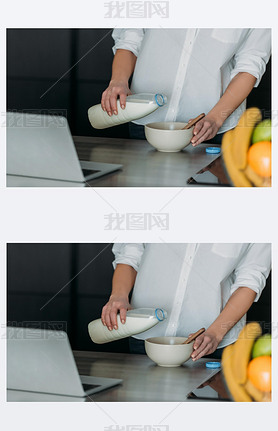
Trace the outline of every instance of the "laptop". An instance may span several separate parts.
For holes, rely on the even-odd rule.
[[[87,161],[79,161],[66,117],[55,115],[43,115],[15,112],[8,112],[6,115],[7,131],[7,172],[8,176],[20,176],[33,178],[64,181],[74,183],[84,183],[120,169],[123,166],[118,164],[100,163]]]
[[[17,327],[7,327],[7,390],[26,391],[41,393],[61,395],[73,397],[84,397],[107,389],[122,383],[121,379],[87,376],[83,376],[79,375],[77,368],[66,332],[49,330]]]

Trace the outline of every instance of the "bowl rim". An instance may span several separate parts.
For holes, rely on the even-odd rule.
[[[180,129],[162,129],[153,127],[154,124],[164,123],[167,124],[172,124],[174,123],[183,125],[187,125],[189,123],[187,122],[177,122],[169,121],[167,122],[155,122],[149,123],[144,125],[144,127],[150,130],[156,130],[160,132],[160,131],[167,132],[180,132],[184,133],[186,132],[188,133],[191,129],[192,128],[184,130]]]
[[[145,339],[145,343],[147,343],[151,345],[159,346],[163,346],[167,348],[169,347],[173,348],[174,346],[179,348],[182,347],[186,346],[190,346],[192,345],[194,341],[190,342],[192,343],[184,344],[165,344],[157,342],[150,341],[157,338],[181,338],[185,341],[188,337],[163,336],[160,337],[152,337]]]

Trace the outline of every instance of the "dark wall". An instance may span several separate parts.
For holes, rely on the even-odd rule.
[[[123,125],[101,131],[94,130],[90,125],[86,115],[89,107],[100,102],[102,93],[109,83],[113,56],[112,50],[113,42],[111,35],[113,29],[8,29],[7,34],[7,110],[39,110],[66,111],[71,129],[73,135],[128,137],[127,125]],[[263,110],[265,117],[270,117],[271,101],[271,65],[269,64],[259,87],[253,90],[248,101],[248,106],[257,106]]]
[[[87,111],[89,107],[100,102],[102,93],[108,85],[110,79],[113,56],[112,50],[113,42],[111,35],[113,29],[8,29],[7,34],[7,110],[27,110],[32,112],[36,110],[51,110],[52,113],[65,111],[73,135],[127,137],[127,124],[103,131],[94,130],[90,125],[87,115]]]
[[[267,65],[265,74],[264,74],[260,83],[258,87],[254,88],[248,97],[247,102],[247,107],[258,106],[262,111],[263,118],[271,118],[271,79],[271,58]]]
[[[101,345],[96,345],[92,343],[88,335],[87,326],[90,321],[100,317],[101,309],[108,299],[110,294],[113,271],[112,263],[113,259],[112,246],[108,244],[8,244],[8,308],[7,312],[8,322],[15,325],[42,325],[49,328],[49,321],[53,329],[64,329],[68,332],[72,347],[78,350],[128,351],[127,340],[122,340],[112,343]],[[270,332],[271,312],[271,278],[269,277],[266,287],[259,302],[253,304],[248,314],[248,320],[256,320],[261,322],[264,332]]]
[[[271,333],[271,321],[272,323],[271,316],[271,286],[272,276],[271,272],[266,282],[266,286],[261,295],[258,302],[253,303],[247,314],[247,321],[256,321],[260,322],[262,329],[263,333]]]
[[[8,307],[7,311],[8,321],[16,325],[36,325],[36,322],[45,322],[42,326],[48,326],[47,321],[52,322],[50,326],[54,328],[59,325],[67,331],[73,348],[83,350],[128,351],[127,341],[125,340],[119,342],[96,346],[91,341],[88,334],[87,326],[90,321],[100,317],[101,309],[110,296],[113,271],[112,263],[113,259],[112,246],[107,244],[41,244],[8,244]]]

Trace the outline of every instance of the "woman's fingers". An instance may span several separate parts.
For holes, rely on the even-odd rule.
[[[208,354],[212,353],[216,350],[218,343],[216,338],[213,334],[205,333],[197,337],[194,343],[193,348],[194,350],[191,356],[191,357],[193,361],[199,359],[205,355]]]
[[[195,361],[199,359],[207,354],[209,354],[213,352],[214,350],[212,348],[212,344],[208,344],[208,345],[204,347],[205,348],[194,357],[193,361]]]
[[[101,320],[104,326],[108,326],[106,327],[110,330],[112,330],[115,323],[115,319],[112,320],[112,318],[113,314],[111,305],[108,303],[102,308]]]
[[[194,141],[195,136],[199,134],[204,126],[205,125],[205,121],[204,120],[200,120],[194,127],[193,132],[193,137],[194,135],[193,139]]]
[[[219,128],[215,121],[208,117],[205,117],[197,123],[194,127],[193,134],[194,135],[192,139],[191,140],[192,145],[194,146],[198,145],[206,140],[211,139],[216,135]]]
[[[107,94],[105,98],[105,110],[110,117],[112,114],[112,108],[110,102],[111,97],[111,93],[109,92],[107,92]]]
[[[120,105],[123,110],[126,105],[126,99],[127,95],[131,94],[127,84],[121,81],[111,81],[109,87],[103,92],[101,100],[101,105],[103,110],[106,111],[109,116],[116,115],[118,114],[118,106],[117,101],[119,98]]]
[[[120,311],[120,319],[122,323],[125,323],[126,319],[126,314],[127,310],[125,308],[121,308]]]
[[[194,343],[193,346],[194,351],[195,351],[200,348],[200,347],[202,344],[204,340],[204,335],[202,334],[200,335],[196,338]]]
[[[204,336],[203,338],[196,343],[197,339],[196,340],[193,347],[194,349],[194,351],[191,356],[193,358],[191,359],[196,359],[196,358],[206,347],[208,343]]]
[[[105,327],[106,325],[108,329],[111,330],[112,330],[112,325],[110,317],[110,309],[106,309],[106,311],[104,315],[104,321]]]
[[[105,90],[102,94],[101,102],[101,106],[104,111],[106,111],[105,101],[106,99],[107,90]]]
[[[106,326],[106,322],[105,315],[107,306],[105,306],[102,308],[101,319],[101,320],[104,326]]]
[[[202,137],[207,130],[209,126],[209,124],[203,119],[204,120],[200,120],[194,127],[193,133],[193,137],[191,140],[192,144],[195,145],[198,140]]]
[[[118,309],[117,307],[113,307],[110,312],[110,316],[111,324],[112,325],[111,329],[118,329],[117,317]]]
[[[132,94],[131,93],[131,92],[128,88],[127,91],[122,91],[120,94],[120,105],[122,109],[125,109],[126,105],[126,97]]]
[[[209,128],[198,140],[191,144],[194,146],[196,146],[205,141],[210,139],[216,135],[213,135],[213,133],[212,128]]]
[[[118,114],[117,101],[117,95],[113,94],[112,94],[110,98],[110,100],[111,110],[114,115],[117,115]]]
[[[121,322],[125,324],[126,318],[126,313],[129,308],[130,310],[130,305],[128,299],[121,297],[116,297],[118,298],[113,298],[109,300],[107,304],[103,307],[101,316],[101,320],[104,326],[108,326],[107,327],[109,330],[118,329],[118,319],[117,317],[119,312]]]

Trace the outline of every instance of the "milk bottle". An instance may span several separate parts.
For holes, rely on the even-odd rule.
[[[126,101],[126,106],[124,110],[120,106],[120,99],[117,100],[117,107],[118,113],[117,115],[113,114],[111,117],[102,109],[101,104],[96,105],[89,108],[88,113],[89,120],[92,126],[96,129],[103,129],[111,127],[117,125],[126,123],[133,120],[141,118],[153,112],[160,107],[167,103],[167,96],[160,94],[155,94],[142,93],[138,94],[127,96]]]
[[[138,308],[138,309],[127,310],[126,320],[125,324],[121,323],[120,316],[118,313],[117,318],[118,329],[116,330],[114,329],[110,331],[107,327],[103,325],[101,319],[95,320],[89,323],[88,328],[89,334],[93,342],[98,344],[102,344],[134,335],[145,331],[151,328],[160,322],[167,318],[167,312],[159,308],[155,309],[149,308]]]

